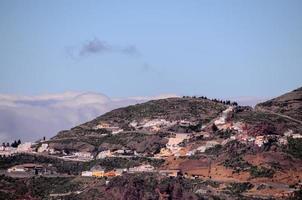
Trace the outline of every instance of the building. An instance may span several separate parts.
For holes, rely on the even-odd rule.
[[[105,172],[101,170],[95,170],[97,171],[92,171],[92,176],[97,177],[103,177],[105,174]]]
[[[103,122],[101,124],[97,125],[94,129],[98,130],[99,129],[105,129],[112,132],[112,134],[116,134],[122,132],[123,130],[124,129],[119,129],[121,128],[115,126],[111,126],[110,124]]]
[[[32,152],[32,148],[31,148],[33,144],[29,142],[24,143],[19,145],[18,146],[16,150],[18,153],[27,152]]]
[[[43,143],[38,149],[39,154],[40,153],[49,151],[48,150],[48,144],[47,143]]]
[[[102,159],[107,157],[111,157],[112,155],[111,151],[109,150],[104,150],[106,151],[102,151],[98,153],[97,158],[98,159]]]
[[[75,152],[74,155],[81,158],[92,159],[93,157],[91,153],[89,152]]]
[[[80,174],[83,176],[86,177],[111,177],[120,176],[127,170],[125,169],[119,169],[113,170],[106,172],[105,171],[105,170],[98,166],[95,166],[97,167],[93,167],[90,171],[84,171]]]
[[[7,170],[9,173],[18,172],[26,172],[38,175],[38,174],[42,174],[47,172],[47,169],[42,165],[29,163],[27,164],[17,165],[12,167]]]
[[[84,171],[80,174],[85,177],[89,177],[93,176],[93,173],[90,171]]]
[[[154,171],[154,167],[150,165],[141,165],[136,167],[130,168],[129,167],[129,171],[130,173],[139,172],[152,172]]]
[[[180,170],[176,169],[172,169],[170,170],[159,170],[159,174],[166,176],[172,177],[176,177],[180,174]]]
[[[127,169],[115,169],[116,176],[120,176],[124,173],[127,172]]]
[[[302,138],[302,135],[298,134],[294,134],[291,136],[295,139],[300,138]]]
[[[16,172],[25,172],[25,168],[21,166],[16,166],[12,167],[7,170],[9,173]]]
[[[111,170],[113,171],[109,171],[104,174],[105,177],[114,177],[118,175],[116,173],[115,170]]]

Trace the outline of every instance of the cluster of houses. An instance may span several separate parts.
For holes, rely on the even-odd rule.
[[[135,173],[156,172],[162,175],[167,176],[175,177],[180,174],[180,170],[175,169],[171,170],[154,170],[156,169],[152,166],[147,164],[142,164],[142,165],[134,167],[127,169],[126,168],[122,169],[116,169],[109,171],[106,172],[103,168],[99,167],[94,167],[89,171],[83,171],[81,175],[85,177],[111,177],[120,176],[125,173]]]
[[[109,171],[106,172],[104,169],[100,168],[93,168],[89,171],[83,171],[81,175],[85,177],[111,177],[120,176],[124,173],[124,169],[117,169]]]
[[[186,120],[183,120],[169,121],[165,119],[151,119],[153,120],[148,119],[144,119],[140,121],[139,122],[134,120],[128,125],[131,127],[135,129],[136,130],[144,130],[152,132],[157,132],[161,130],[166,129],[173,126],[178,125],[182,127],[188,127],[192,125],[196,125],[196,124]]]
[[[166,145],[166,147],[161,149],[159,153],[154,156],[160,158],[172,156],[178,157],[182,156],[186,156],[188,152],[186,148],[180,146],[180,145],[184,140],[189,139],[190,135],[188,134],[181,133],[177,133],[172,135],[168,138],[168,142]]]
[[[21,173],[26,174],[24,173],[31,175],[42,175],[51,174],[55,173],[55,172],[54,168],[50,165],[45,165],[30,163],[24,163],[26,164],[16,165],[8,169],[7,170],[8,173]]]
[[[221,145],[223,145],[233,140],[237,140],[243,143],[254,143],[256,146],[261,147],[267,143],[269,142],[269,138],[274,138],[278,140],[279,144],[284,145],[288,144],[287,143],[287,139],[288,137],[297,138],[302,138],[302,134],[294,134],[292,130],[289,130],[282,135],[284,136],[274,135],[265,135],[252,136],[247,133],[247,126],[245,123],[241,122],[236,122],[234,123],[228,120],[234,108],[235,107],[231,106],[226,109],[226,110],[222,112],[222,114],[218,119],[214,121],[214,123],[219,130],[235,130],[238,134],[232,136],[221,143]]]
[[[129,157],[142,156],[134,150],[126,149],[119,149],[114,151],[108,150],[101,151],[97,154],[96,158],[98,159],[102,159],[108,157]]]
[[[146,119],[144,119],[139,122],[137,121],[130,122],[132,123],[128,124],[136,130],[147,130],[152,132],[156,132],[162,129],[162,128],[171,126],[175,124],[177,122],[166,121],[168,120],[162,119],[154,119],[150,120]]]
[[[100,129],[105,129],[109,131],[113,134],[117,134],[123,131],[123,129],[122,129],[117,126],[113,126],[108,123],[103,122],[99,124],[95,127],[94,128],[95,130]]]
[[[27,142],[19,145],[17,146],[19,147],[14,148],[16,147],[6,146],[0,146],[0,156],[11,156],[18,153],[29,153],[34,151],[33,147],[32,149],[33,143]]]

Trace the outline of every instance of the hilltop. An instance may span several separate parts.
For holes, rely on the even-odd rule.
[[[135,150],[144,153],[151,153],[158,152],[161,147],[165,146],[168,141],[165,137],[172,132],[193,132],[200,131],[201,127],[216,117],[228,107],[224,104],[203,98],[184,97],[186,98],[170,98],[150,101],[145,103],[130,106],[113,110],[93,120],[73,128],[69,130],[60,132],[48,142],[51,148],[60,150],[67,149],[70,151],[81,151],[96,152],[100,149],[108,149],[112,150],[125,148]]]

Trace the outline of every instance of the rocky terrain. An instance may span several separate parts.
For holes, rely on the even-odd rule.
[[[0,169],[6,169],[17,164],[28,163],[52,164],[58,173],[68,175],[57,180],[46,177],[32,177],[17,179],[4,176],[0,177],[0,198],[9,199],[148,199],[301,199],[302,179],[302,101],[302,88],[298,89],[266,102],[258,104],[255,108],[238,105],[227,101],[211,100],[204,97],[187,97],[162,99],[114,110],[103,115],[91,121],[68,130],[59,132],[56,136],[49,140],[38,143],[35,147],[38,153],[17,155],[0,159]],[[86,171],[97,167],[101,167],[108,171],[121,168],[126,169],[141,166],[142,164],[153,168],[147,172],[124,173],[120,176],[96,178],[79,176],[82,171]],[[86,160],[77,159],[78,155],[90,157]],[[172,171],[177,171],[177,175],[166,175]],[[77,156],[72,160],[66,160],[72,156]]]

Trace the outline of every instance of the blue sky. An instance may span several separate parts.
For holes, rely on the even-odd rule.
[[[87,91],[100,92],[113,97],[155,95],[165,93],[173,93],[181,95],[207,95],[213,97],[251,96],[275,96],[296,88],[302,86],[302,0],[241,0],[217,1],[213,0],[203,1],[113,1],[65,1],[60,0],[44,1],[0,0],[0,93],[34,95],[42,93],[49,93],[69,91]]]

